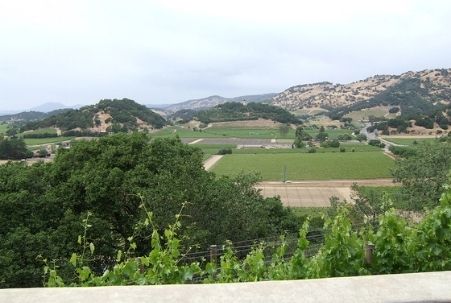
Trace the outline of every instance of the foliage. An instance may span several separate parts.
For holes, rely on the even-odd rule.
[[[190,261],[184,262],[180,242],[177,237],[177,232],[180,228],[179,220],[180,214],[176,217],[176,222],[170,225],[161,235],[154,229],[151,235],[151,251],[141,257],[129,257],[121,258],[122,254],[118,254],[117,263],[111,268],[100,274],[95,273],[81,262],[78,255],[72,255],[70,262],[77,277],[75,281],[67,283],[59,274],[59,269],[46,266],[44,271],[47,278],[47,286],[76,286],[135,285],[196,282],[211,283],[247,282],[253,281],[347,276],[356,275],[404,273],[422,271],[451,270],[451,191],[448,187],[447,192],[442,196],[440,205],[433,210],[417,225],[411,225],[398,216],[392,208],[379,215],[379,224],[376,229],[369,226],[353,225],[349,215],[349,208],[340,205],[336,215],[327,219],[324,229],[324,241],[316,251],[312,243],[313,237],[309,236],[309,221],[304,222],[301,228],[294,249],[290,252],[287,240],[283,236],[275,243],[257,242],[251,251],[241,258],[231,242],[227,241],[217,263],[214,258],[208,262]],[[375,247],[371,259],[365,259],[365,247],[370,244]],[[148,211],[144,224],[151,225],[153,217]],[[313,256],[309,258],[309,253],[313,252]]]
[[[393,172],[395,180],[401,182],[403,187],[403,194],[410,205],[410,209],[420,210],[426,207],[430,207],[435,206],[443,190],[442,185],[446,182],[448,174],[451,168],[451,150],[447,143],[443,143],[429,144],[418,144],[414,154],[406,158],[397,160]]]
[[[325,140],[327,141],[323,141],[320,145],[322,147],[328,148],[326,147],[336,148],[340,147],[340,142],[337,140]]]
[[[224,148],[220,149],[217,153],[219,155],[233,154],[232,153],[232,149],[230,148]]]
[[[365,141],[367,140],[367,136],[364,134],[358,134],[356,138],[359,142]]]
[[[20,138],[8,138],[4,139],[1,136],[0,141],[0,159],[7,160],[19,160],[32,157],[32,153],[28,150],[24,141]]]
[[[368,143],[369,145],[378,147],[383,148],[385,147],[385,144],[380,141],[381,140],[376,139],[372,139],[368,141]]]
[[[221,104],[209,109],[196,111],[190,110],[183,110],[172,115],[174,119],[181,117],[185,122],[196,118],[200,121],[207,124],[213,122],[243,120],[255,120],[260,118],[273,120],[282,123],[289,123],[298,124],[302,122],[295,116],[286,110],[279,107],[261,103],[257,103],[251,102],[247,104],[243,104],[238,102],[226,102],[228,103]]]
[[[405,158],[413,156],[416,154],[416,150],[410,147],[398,146],[391,145],[389,148],[390,151],[395,155]]]
[[[178,234],[183,241],[183,250],[199,245],[204,246],[211,243],[221,243],[228,239],[235,241],[269,236],[297,229],[298,219],[275,198],[264,199],[253,186],[257,179],[253,176],[223,177],[219,178],[203,169],[201,150],[181,143],[179,139],[157,139],[150,141],[145,134],[119,134],[92,141],[74,142],[70,150],[59,150],[53,163],[28,166],[20,163],[12,163],[0,166],[0,259],[0,287],[27,287],[40,285],[41,279],[41,264],[35,258],[40,255],[49,260],[62,258],[73,252],[79,254],[83,248],[76,245],[75,241],[83,228],[81,222],[89,215],[90,226],[87,241],[93,243],[95,250],[92,258],[85,260],[92,271],[99,272],[110,259],[115,257],[118,250],[127,251],[133,246],[128,239],[132,235],[136,246],[133,253],[141,255],[149,251],[148,234],[157,229],[161,233],[184,204],[184,215],[180,220],[184,227]],[[145,199],[146,205],[154,214],[153,226],[142,226],[135,230],[136,224],[141,221],[143,214],[139,207],[142,203],[141,194]],[[65,279],[71,276],[69,266],[62,266],[61,271]]]
[[[291,128],[289,124],[281,124],[279,127],[279,132],[282,137],[286,137],[289,132]]]
[[[57,127],[65,131],[73,130],[78,128],[84,130],[94,127],[95,122],[98,124],[97,113],[102,111],[111,115],[113,122],[120,124],[126,131],[138,129],[137,118],[151,125],[156,128],[162,128],[166,123],[162,117],[146,107],[135,102],[129,99],[114,99],[112,100],[106,99],[100,101],[97,105],[86,106],[76,110],[71,109],[51,115],[40,121],[30,122],[23,126],[23,130],[28,130],[47,127]]]

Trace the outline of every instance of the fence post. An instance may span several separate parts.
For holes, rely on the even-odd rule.
[[[210,262],[215,263],[217,263],[218,251],[218,246],[216,245],[210,245],[209,252],[210,250]]]
[[[365,242],[364,247],[364,256],[365,262],[367,265],[371,265],[373,261],[373,254],[375,246],[370,242]]]

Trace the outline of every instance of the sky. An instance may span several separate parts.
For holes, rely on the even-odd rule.
[[[451,1],[431,0],[418,1],[388,0],[369,1],[355,0],[276,1],[254,0],[176,0],[129,0],[125,1],[105,0],[0,0],[0,111],[26,109],[48,102],[56,102],[68,105],[81,104],[93,104],[104,98],[129,98],[143,104],[173,103],[213,95],[229,97],[282,91],[293,85],[324,81],[347,83],[378,74],[397,74],[411,70],[451,67]]]

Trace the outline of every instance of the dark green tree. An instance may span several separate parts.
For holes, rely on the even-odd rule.
[[[396,181],[402,182],[402,192],[411,209],[421,210],[425,207],[430,207],[435,206],[443,190],[443,185],[447,180],[447,175],[450,171],[451,167],[451,147],[446,143],[424,144],[417,145],[416,151],[408,157],[403,159],[398,159],[393,170],[393,175]]]

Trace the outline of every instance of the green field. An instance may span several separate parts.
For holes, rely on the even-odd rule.
[[[284,179],[284,168],[286,168],[286,180],[322,180],[345,179],[365,179],[390,177],[390,170],[395,162],[380,152],[356,152],[354,153],[318,153],[308,154],[304,153],[294,154],[243,154],[227,155],[222,159],[213,167],[212,171],[220,175],[227,175],[232,176],[243,172],[247,173],[252,172],[256,172],[261,174],[263,180],[280,181]]]
[[[254,148],[245,148],[241,149],[233,149],[233,154],[288,154],[307,153],[309,148],[293,149],[276,149]],[[341,147],[345,148],[345,152],[352,152],[353,149],[355,153],[356,152],[371,152],[380,151],[381,149],[373,146],[362,144],[341,144]],[[340,152],[340,148],[320,148],[315,149],[317,153],[336,153]]]
[[[54,143],[56,143],[73,139],[75,137],[70,137],[60,136],[62,137],[44,138],[30,138],[24,139],[25,142],[28,146],[45,144]]]
[[[200,131],[195,131],[188,129],[177,127],[169,127],[151,134],[151,136],[156,137],[168,137],[177,135],[182,138],[222,138],[226,137],[243,138],[260,138],[264,139],[281,138],[285,138],[290,139],[294,138],[294,130],[290,130],[288,134],[283,137],[277,129],[261,129],[239,128],[210,128]]]
[[[236,145],[232,144],[194,144],[190,146],[201,148],[200,149],[203,151],[204,155],[204,160],[208,159],[211,155],[217,154],[220,149],[230,148],[232,149],[236,148]]]
[[[150,134],[154,137],[168,137],[177,135],[182,138],[240,138],[272,139],[294,139],[295,131],[291,128],[287,135],[281,135],[278,129],[247,128],[208,128],[201,131],[194,131],[191,129],[176,127],[169,127]],[[331,139],[337,138],[337,136],[344,134],[351,134],[353,131],[346,129],[325,129]],[[319,129],[313,129],[309,128],[305,131],[314,137],[319,133]]]
[[[39,129],[28,131],[23,134],[56,134],[57,132],[55,128],[39,128]]]
[[[412,145],[416,144],[414,142],[420,143],[425,142],[432,143],[439,140],[432,138],[396,138],[384,137],[382,138],[386,140],[392,142],[396,144],[407,145]]]

